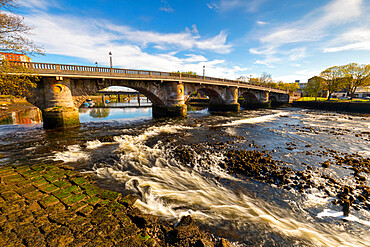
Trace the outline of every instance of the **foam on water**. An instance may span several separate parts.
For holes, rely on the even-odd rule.
[[[68,149],[67,151],[59,152],[55,152],[53,159],[56,160],[61,160],[65,162],[75,162],[82,159],[85,160],[89,159],[89,155],[86,152],[82,151],[80,146],[78,145],[73,145],[66,148]]]
[[[324,211],[318,214],[317,215],[318,218],[328,217],[332,217],[341,219],[349,221],[357,222],[366,226],[369,226],[370,228],[370,221],[363,220],[358,218],[358,217],[352,215],[346,216],[348,217],[343,216],[343,212],[336,211],[328,209],[324,209]]]
[[[316,189],[312,189],[305,194],[305,199],[306,199],[304,203],[305,205],[310,207],[318,205],[325,205],[332,200],[334,199],[328,196],[324,191],[320,191]]]
[[[89,149],[95,149],[103,145],[104,144],[99,141],[99,140],[96,140],[92,141],[88,141],[86,144],[86,148]]]
[[[288,115],[288,112],[279,112],[279,113],[268,115],[251,118],[244,119],[232,121],[233,122],[223,124],[220,126],[234,126],[244,124],[250,124],[266,122],[272,121],[276,119],[277,117],[284,116]]]

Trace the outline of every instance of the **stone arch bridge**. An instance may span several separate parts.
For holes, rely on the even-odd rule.
[[[177,73],[97,67],[58,64],[38,63],[22,63],[40,76],[34,95],[29,101],[42,110],[45,128],[73,127],[79,125],[78,107],[91,95],[106,87],[113,86],[125,86],[136,90],[148,97],[151,101],[153,106],[153,117],[171,116],[187,116],[187,109],[185,102],[194,91],[201,91],[210,98],[209,111],[239,111],[238,97],[243,96],[246,103],[268,103],[269,101],[283,103],[289,103],[299,95],[295,93],[234,80],[223,79],[204,76],[186,75]]]

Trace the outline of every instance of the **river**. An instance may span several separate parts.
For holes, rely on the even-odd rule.
[[[369,170],[362,170],[355,175],[349,164],[338,165],[337,159],[352,154],[353,160],[370,158],[370,116],[290,108],[250,110],[232,114],[212,115],[207,110],[189,111],[186,119],[151,119],[151,107],[141,108],[89,108],[80,110],[81,128],[63,131],[45,131],[40,124],[0,125],[0,164],[26,164],[46,160],[62,160],[83,172],[96,174],[101,186],[124,193],[135,193],[141,197],[134,205],[145,212],[156,215],[173,222],[178,221],[181,216],[191,215],[202,228],[227,239],[237,246],[370,246],[370,205],[369,196],[364,194],[369,185]],[[253,177],[227,168],[240,157],[240,152],[268,156],[274,163],[273,167],[289,172],[289,183],[271,179],[263,171]],[[348,217],[344,217],[340,203],[334,203],[345,186],[350,187],[353,204]]]

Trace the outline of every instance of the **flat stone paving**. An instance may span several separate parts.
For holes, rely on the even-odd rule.
[[[0,246],[127,246],[157,246],[157,242],[142,229],[133,223],[126,213],[135,201],[131,195],[124,197],[119,193],[102,189],[95,185],[92,178],[60,164],[42,164],[30,166],[0,166]]]

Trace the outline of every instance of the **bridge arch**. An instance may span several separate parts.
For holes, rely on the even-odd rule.
[[[259,101],[256,95],[251,92],[244,92],[241,96],[243,104],[258,103]]]
[[[160,93],[160,89],[156,83],[151,82],[120,80],[98,80],[97,79],[95,83],[91,83],[91,80],[75,79],[70,79],[70,85],[71,89],[74,100],[75,106],[78,107],[91,95],[95,94],[101,90],[108,87],[115,86],[126,87],[134,90],[144,95],[152,102],[153,106],[165,107],[166,98]]]
[[[219,104],[223,103],[223,100],[220,94],[216,91],[212,89],[208,88],[200,88],[196,90],[196,91],[209,97],[209,103],[212,104]]]
[[[279,104],[278,100],[276,96],[270,94],[269,97],[269,101],[272,107],[275,107],[279,105]]]

